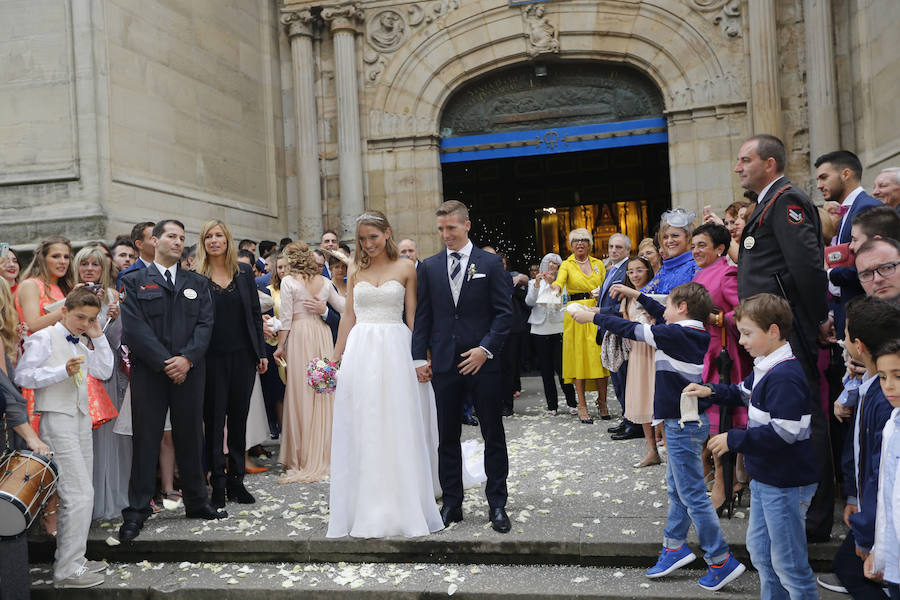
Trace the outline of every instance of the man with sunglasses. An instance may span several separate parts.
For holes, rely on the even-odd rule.
[[[900,303],[900,268],[900,242],[891,238],[876,238],[868,241],[860,247],[857,252],[855,261],[860,283],[868,296],[872,296]]]

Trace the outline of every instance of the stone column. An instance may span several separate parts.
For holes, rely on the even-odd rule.
[[[810,138],[810,160],[812,164],[818,156],[840,148],[840,137],[833,43],[833,26],[830,0],[804,0],[805,33],[806,41],[806,78],[808,101],[808,111]]]
[[[290,39],[292,57],[296,159],[299,205],[299,235],[301,239],[318,243],[323,232],[323,218],[317,130],[318,126],[314,80],[315,59],[313,53],[314,17],[308,9],[282,13],[281,20]]]
[[[333,36],[335,63],[335,77],[338,118],[339,182],[341,205],[341,239],[351,239],[356,235],[355,219],[364,209],[358,87],[355,41],[357,26],[362,17],[362,10],[355,4],[346,4],[325,9],[321,13],[324,20],[329,22]]]
[[[780,94],[775,0],[755,0],[748,2],[750,63],[752,111],[752,125],[753,133],[766,133],[782,137],[782,123],[780,106],[781,100]]]

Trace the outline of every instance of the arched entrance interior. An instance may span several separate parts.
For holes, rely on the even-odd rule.
[[[629,235],[635,248],[639,240],[653,233],[661,213],[671,205],[667,137],[661,93],[647,77],[631,67],[594,62],[527,63],[489,75],[466,85],[450,97],[441,117],[441,156],[444,199],[459,199],[471,208],[474,243],[492,245],[505,252],[516,269],[522,271],[548,251],[567,256],[566,236],[571,229],[583,226],[594,233],[595,256],[603,256],[609,236],[619,230]]]

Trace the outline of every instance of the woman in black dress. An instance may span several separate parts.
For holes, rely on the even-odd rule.
[[[215,307],[215,319],[211,341],[206,356],[206,377],[204,411],[207,462],[211,475],[212,494],[211,505],[217,508],[224,507],[226,498],[242,503],[253,503],[256,499],[244,488],[246,424],[255,372],[264,373],[268,367],[263,338],[261,313],[252,267],[238,262],[236,245],[228,228],[221,220],[210,220],[202,225],[194,270],[210,279]],[[228,427],[227,444],[227,458],[223,452],[226,418]]]

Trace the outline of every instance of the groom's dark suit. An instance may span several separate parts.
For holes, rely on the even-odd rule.
[[[412,343],[413,360],[425,359],[430,348],[439,428],[439,475],[445,507],[460,507],[463,499],[462,462],[460,440],[462,407],[468,394],[472,394],[485,443],[486,495],[491,508],[504,508],[506,504],[508,461],[502,417],[502,400],[500,392],[500,353],[510,328],[512,311],[511,300],[512,289],[511,280],[499,257],[473,247],[462,275],[458,302],[454,304],[448,268],[448,254],[445,250],[423,261],[418,268],[418,299]],[[457,365],[464,360],[460,354],[481,345],[494,357],[485,362],[476,375],[460,375]]]

